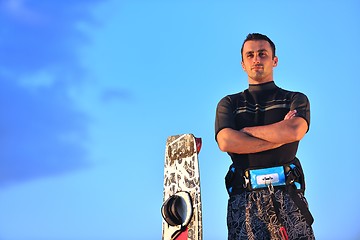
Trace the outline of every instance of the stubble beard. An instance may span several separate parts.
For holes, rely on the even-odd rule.
[[[252,82],[260,84],[261,83],[263,83],[268,82],[273,80],[271,76],[267,75],[262,71],[254,71],[256,72],[252,72],[252,73],[253,74],[249,75],[249,77],[252,81]]]

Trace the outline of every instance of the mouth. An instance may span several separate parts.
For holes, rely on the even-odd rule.
[[[261,65],[256,65],[251,68],[253,70],[262,70],[263,68],[263,66]]]

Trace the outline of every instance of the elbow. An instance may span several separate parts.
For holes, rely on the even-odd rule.
[[[300,141],[304,136],[304,134],[300,134],[298,132],[295,136],[295,141]]]
[[[219,149],[223,152],[228,152],[228,144],[225,142],[227,141],[219,140],[218,139],[218,143],[217,141]]]
[[[303,138],[307,131],[308,127],[307,122],[302,118],[298,118],[298,117],[294,119],[294,124],[290,126],[291,135],[290,133],[291,139],[292,142],[299,141]]]
[[[223,152],[232,152],[236,149],[233,148],[235,147],[234,142],[234,137],[233,132],[235,132],[235,131],[231,129],[226,128],[224,129],[223,129],[217,134],[216,139],[219,149]]]
[[[225,135],[221,133],[219,134],[218,134],[217,138],[217,142],[219,149],[223,152],[230,152],[230,147],[231,149],[229,138]]]
[[[290,142],[294,142],[299,141],[304,137],[305,133],[303,130],[299,129],[293,129],[293,133],[290,135],[292,136],[290,140]]]

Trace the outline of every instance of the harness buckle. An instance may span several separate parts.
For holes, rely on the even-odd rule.
[[[243,187],[246,188],[247,188],[250,182],[249,178],[247,178],[244,174],[243,178],[244,176],[244,180]]]
[[[263,182],[264,180],[264,184],[267,185],[271,184],[273,179],[274,179],[272,176],[268,175],[266,177],[265,175],[262,179]]]
[[[286,175],[287,182],[288,184],[292,184],[296,181],[301,177],[301,173],[299,169],[293,164],[292,164],[290,165],[289,166],[290,169],[289,169]]]

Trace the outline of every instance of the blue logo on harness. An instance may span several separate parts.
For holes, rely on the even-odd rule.
[[[249,170],[249,174],[250,182],[252,189],[264,188],[271,184],[273,186],[281,186],[286,185],[286,181],[285,177],[284,168],[283,166],[278,166],[280,167],[276,167],[260,169]]]

